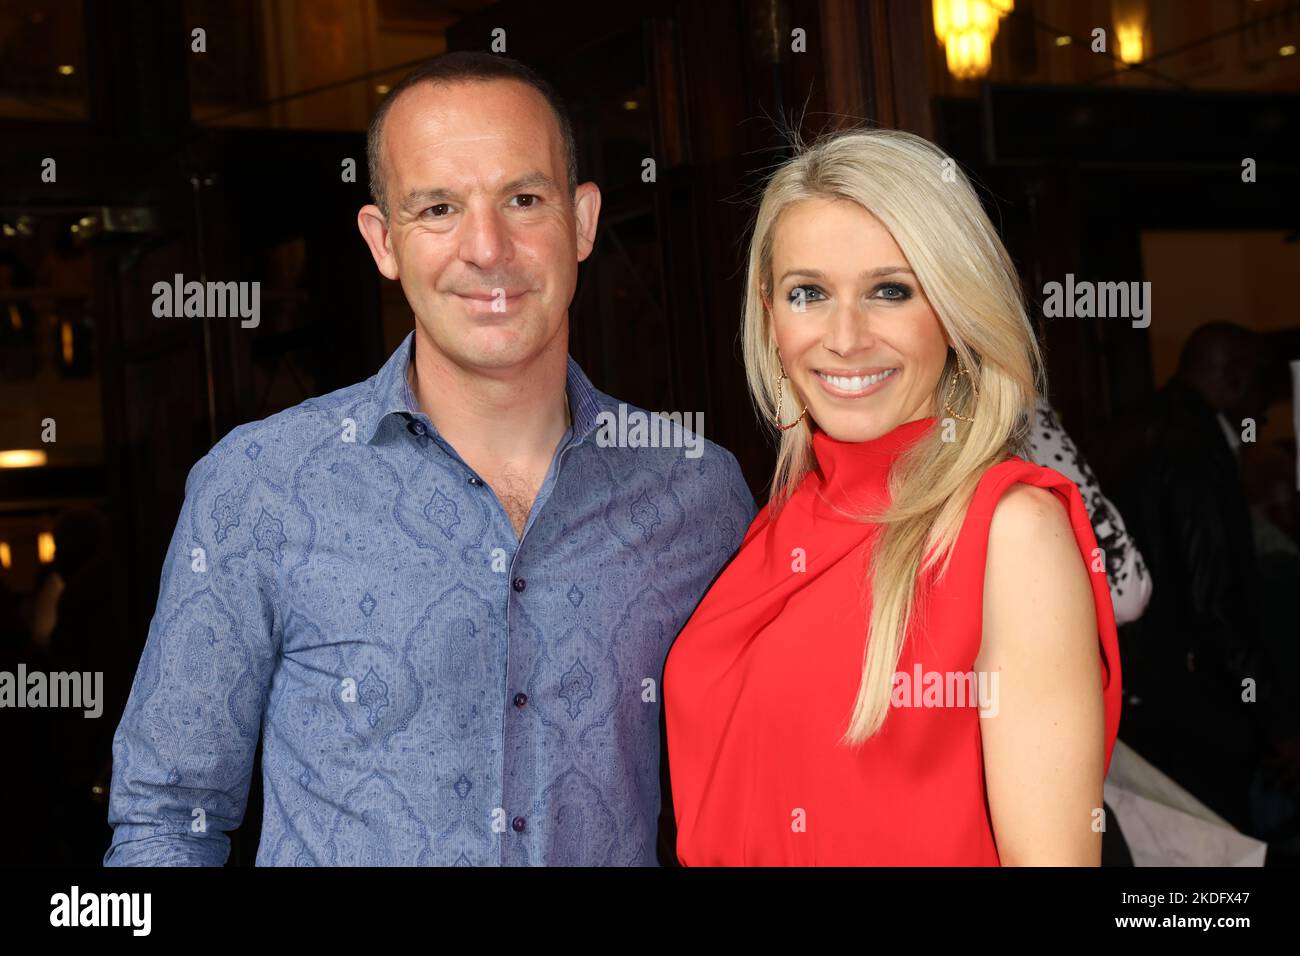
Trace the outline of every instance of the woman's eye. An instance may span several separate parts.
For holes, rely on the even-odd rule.
[[[878,288],[877,295],[883,299],[897,301],[903,301],[911,297],[911,289],[905,285],[894,283],[886,283]]]
[[[797,309],[801,305],[809,301],[813,301],[822,296],[821,290],[814,286],[800,285],[792,288],[788,294],[787,301]]]

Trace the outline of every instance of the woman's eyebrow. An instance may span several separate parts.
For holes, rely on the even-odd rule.
[[[859,278],[874,278],[887,275],[900,274],[914,274],[910,268],[905,266],[884,266],[866,270],[859,274]],[[817,279],[826,279],[825,274],[819,270],[807,268],[794,268],[785,272],[779,281],[784,281],[792,276],[799,276]]]

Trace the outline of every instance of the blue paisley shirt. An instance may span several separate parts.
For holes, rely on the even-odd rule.
[[[619,402],[595,389],[571,357],[566,377],[573,424],[559,446],[520,538],[493,491],[419,413],[406,378],[413,332],[373,378],[233,430],[194,466],[162,573],[159,598],[125,712],[115,732],[109,822],[115,828],[105,865],[223,865],[246,808],[258,733],[262,734],[264,807],[257,865],[654,865],[658,813],[660,684],[667,649],[753,520],[755,503],[730,452],[706,440],[688,457],[683,447],[642,447],[598,441],[598,415],[619,413]]]

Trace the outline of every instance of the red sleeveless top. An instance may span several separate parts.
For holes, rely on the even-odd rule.
[[[736,555],[698,606],[668,654],[663,682],[672,793],[678,830],[677,853],[684,865],[1000,865],[985,796],[978,697],[960,696],[966,706],[923,706],[927,676],[972,673],[981,642],[984,573],[991,515],[1002,493],[1018,481],[1052,490],[1066,509],[1094,591],[1104,692],[1106,768],[1116,740],[1121,705],[1118,642],[1105,570],[1093,570],[1096,539],[1081,495],[1074,483],[1057,472],[1015,457],[989,468],[981,478],[962,525],[947,576],[936,585],[932,568],[921,583],[930,593],[926,620],[909,631],[896,672],[907,676],[881,730],[856,751],[838,742],[847,729],[861,677],[870,599],[863,586],[865,562],[878,528],[846,516],[887,502],[887,474],[894,459],[938,422],[934,416],[902,424],[881,438],[861,443],[839,442],[813,427],[816,464],[774,520],[768,506],[758,513]]]

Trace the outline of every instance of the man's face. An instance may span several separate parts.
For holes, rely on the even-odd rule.
[[[382,275],[399,280],[423,334],[444,358],[465,369],[503,372],[529,362],[567,330],[567,311],[576,287],[577,264],[591,254],[600,196],[594,184],[583,184],[572,202],[568,193],[566,156],[558,124],[544,97],[527,85],[509,79],[420,85],[405,91],[387,114],[383,133],[389,220],[385,223],[376,206],[363,207],[358,220]]]

